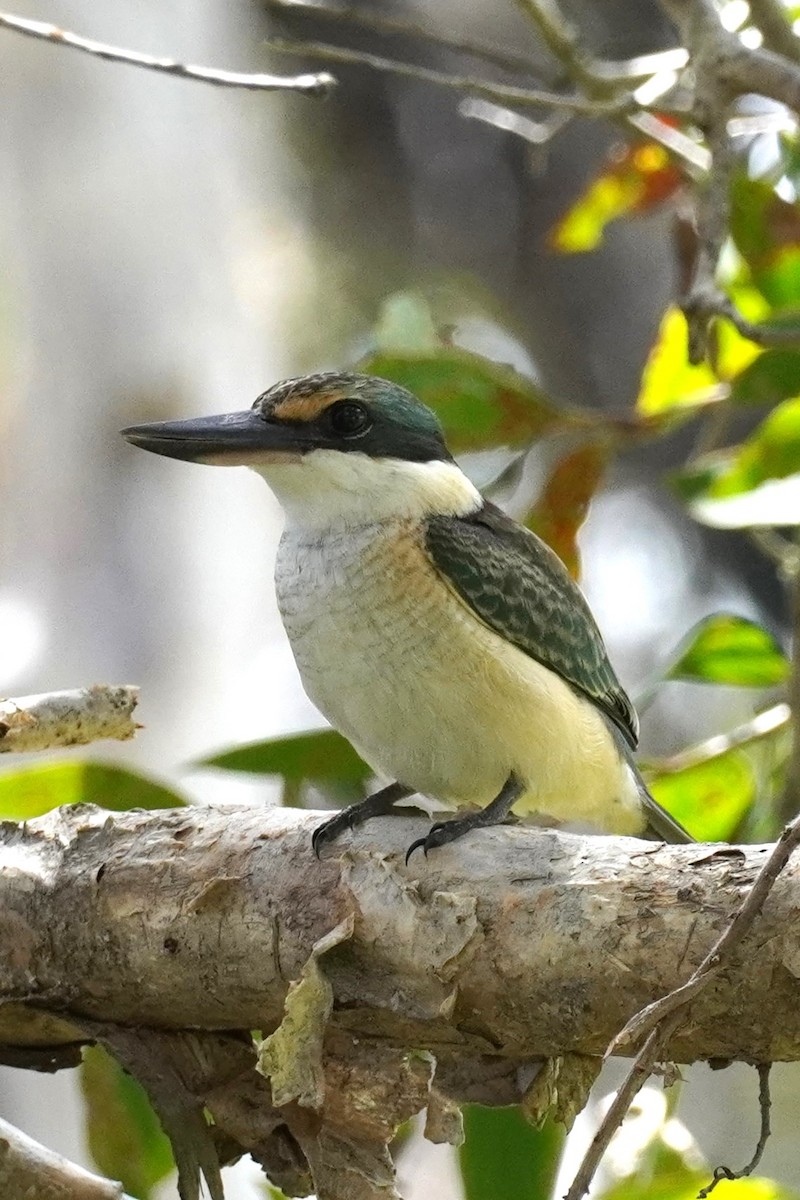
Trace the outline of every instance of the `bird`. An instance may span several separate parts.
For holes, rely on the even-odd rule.
[[[174,459],[214,465],[246,465],[266,480],[282,507],[286,521],[275,560],[275,583],[278,605],[305,691],[330,724],[348,739],[384,786],[362,801],[341,810],[313,831],[316,855],[347,831],[419,794],[452,815],[436,822],[407,851],[433,851],[476,829],[518,818],[675,842],[694,840],[651,796],[634,759],[640,725],[633,705],[617,678],[587,600],[550,546],[483,497],[452,457],[437,415],[406,388],[386,379],[358,373],[324,372],[280,381],[258,397],[250,409],[221,415],[132,426],[121,433],[133,445]]]

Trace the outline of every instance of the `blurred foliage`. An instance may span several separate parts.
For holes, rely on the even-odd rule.
[[[134,808],[158,809],[182,806],[186,801],[175,792],[137,772],[108,763],[72,759],[58,762],[40,762],[0,774],[0,819],[23,820],[32,819],[58,807],[79,803],[92,803],[116,812]]]
[[[580,577],[580,559],[578,543],[578,533],[587,515],[591,501],[602,480],[612,452],[610,443],[589,443],[563,457],[555,466],[525,522],[530,529],[550,545],[558,554],[574,578]]]
[[[532,1128],[518,1108],[492,1108],[466,1104],[463,1110],[465,1139],[459,1150],[459,1160],[465,1200],[546,1200],[552,1191],[564,1141],[564,1130],[548,1121],[541,1129]]]
[[[138,1200],[150,1200],[156,1185],[172,1171],[174,1165],[168,1138],[163,1132],[143,1089],[105,1050],[97,1045],[85,1048],[81,1073],[81,1091],[84,1098],[88,1146],[96,1165],[105,1175],[121,1183],[125,1192]]]
[[[514,458],[497,476],[496,488],[511,492],[529,527],[556,549],[576,577],[580,569],[579,533],[593,498],[619,453],[638,441],[665,437],[680,423],[694,425],[688,456],[668,482],[691,516],[708,524],[737,530],[745,538],[767,526],[780,578],[796,570],[800,517],[800,205],[785,197],[800,184],[798,139],[785,136],[780,159],[765,177],[750,179],[743,166],[733,181],[731,237],[719,280],[745,319],[789,336],[782,348],[764,349],[723,320],[717,322],[707,363],[688,365],[686,318],[676,306],[665,311],[645,365],[633,411],[598,412],[565,405],[511,366],[484,358],[458,345],[458,327],[440,327],[424,295],[410,290],[388,296],[378,317],[372,346],[358,367],[405,385],[438,413],[452,448],[470,471],[478,454]],[[773,831],[781,816],[781,794],[791,740],[783,727],[764,735],[747,724],[648,768],[654,796],[700,839],[712,841]],[[589,253],[599,248],[611,225],[646,215],[695,185],[688,171],[660,145],[639,139],[618,146],[550,233],[553,253]],[[140,1089],[100,1049],[88,1051],[82,1077],[90,1145],[97,1164],[142,1200],[172,1166],[166,1142]],[[467,1107],[459,1161],[466,1200],[546,1200],[552,1192],[563,1136],[551,1126],[533,1131],[518,1110]],[[364,796],[371,772],[340,734],[321,729],[227,749],[196,764],[203,768],[270,776],[281,781],[283,803],[302,804],[318,792],[334,803],[349,803]],[[713,687],[754,688],[753,713],[770,703],[764,689],[785,690],[790,664],[774,636],[749,618],[716,612],[690,630],[662,671],[656,687],[680,680]],[[0,777],[0,816],[23,821],[60,804],[90,801],[111,808],[180,806],[181,796],[135,772],[108,764],[70,760],[12,769]],[[688,1200],[710,1178],[656,1137],[634,1171],[605,1192],[605,1200]],[[554,467],[536,495],[525,492],[525,453],[544,440]],[[789,1193],[763,1179],[719,1184],[719,1200],[735,1187],[737,1200],[788,1200]],[[684,278],[693,271],[697,240],[685,221],[677,265]]]
[[[786,682],[789,671],[789,662],[775,638],[766,630],[751,620],[727,613],[717,613],[706,618],[692,631],[674,663],[665,673],[665,679],[694,681],[752,687],[770,687]]]
[[[550,244],[555,251],[563,253],[581,253],[597,249],[602,242],[608,225],[622,217],[646,214],[674,195],[682,184],[682,175],[663,146],[647,141],[629,145],[616,144],[612,147],[605,165],[551,232]]]
[[[301,801],[307,784],[312,785],[336,802],[351,803],[363,797],[371,772],[345,738],[331,728],[246,744],[202,760],[197,766],[279,777],[283,784],[283,802],[295,805]]]
[[[707,761],[675,770],[647,776],[647,783],[655,799],[684,825],[698,841],[728,841],[744,818],[755,799],[755,775],[746,755],[740,750],[729,750]]]

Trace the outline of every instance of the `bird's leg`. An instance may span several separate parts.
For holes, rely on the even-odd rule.
[[[413,794],[413,790],[395,781],[358,803],[349,806],[343,809],[317,827],[312,836],[312,847],[318,858],[323,847],[337,838],[341,833],[354,828],[373,817],[387,814],[393,811],[394,803]]]
[[[484,808],[465,816],[433,824],[426,837],[413,842],[406,853],[406,864],[416,849],[422,848],[426,856],[431,849],[442,846],[459,838],[471,830],[501,823],[507,816],[512,806],[524,791],[524,787],[512,772],[495,799]]]

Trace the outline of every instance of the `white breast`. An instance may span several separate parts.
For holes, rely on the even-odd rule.
[[[334,530],[289,528],[284,535],[275,567],[278,602],[306,691],[332,724],[348,737],[377,774],[400,781],[447,806],[486,805],[497,793],[513,770],[530,789],[516,811],[539,811],[563,820],[584,821],[618,832],[637,832],[643,825],[635,786],[598,711],[556,676],[482,625],[432,569],[413,522],[386,522]]]

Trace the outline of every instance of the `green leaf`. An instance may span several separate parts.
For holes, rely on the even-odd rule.
[[[198,766],[223,768],[227,770],[279,776],[287,782],[297,784],[305,782],[319,783],[334,782],[345,784],[363,783],[370,777],[371,771],[344,737],[332,729],[324,729],[243,745],[199,761]]]
[[[733,380],[731,388],[731,399],[738,403],[774,406],[787,399],[800,396],[800,350],[784,349],[771,349],[760,354]]]
[[[733,614],[717,613],[706,618],[689,634],[688,645],[666,675],[666,679],[679,679],[747,687],[770,687],[785,682],[789,673],[789,663],[776,639],[764,628],[752,621]]]
[[[721,754],[706,762],[677,771],[647,776],[648,786],[657,802],[689,830],[698,841],[725,841],[729,839],[747,813],[755,798],[756,782],[753,770],[745,754],[734,750]]]
[[[800,472],[781,480],[770,480],[744,493],[717,499],[712,496],[700,495],[689,504],[692,516],[701,523],[718,529],[736,529],[765,527],[800,526]]]
[[[150,1200],[154,1189],[174,1168],[169,1142],[143,1090],[106,1051],[98,1046],[85,1049],[80,1076],[81,1089],[85,1103],[86,1130],[89,1149],[96,1165],[103,1174],[122,1183],[124,1191],[140,1200]]]
[[[564,1140],[564,1132],[550,1121],[540,1129],[535,1129],[528,1124],[519,1108],[491,1108],[467,1104],[463,1109],[465,1140],[459,1151],[459,1157],[465,1200],[549,1200],[555,1180]]]
[[[109,810],[122,811],[134,808],[155,809],[183,806],[186,801],[175,792],[131,770],[107,763],[71,760],[59,762],[45,762],[0,774],[0,819],[23,820],[34,818],[60,806],[78,803],[93,803]]]
[[[743,172],[734,178],[731,190],[731,233],[736,246],[750,268],[753,281],[772,306],[779,307],[797,306],[800,301],[800,206],[782,199],[776,194],[771,183],[762,179],[751,179]]]
[[[435,351],[410,353],[376,351],[358,365],[358,370],[394,381],[407,388],[436,412],[443,425],[450,448],[457,453],[506,446],[513,448],[522,447],[556,429],[586,423],[578,412],[557,408],[537,385],[508,366],[499,364],[457,347],[443,346]]]
[[[800,475],[800,397],[779,404],[740,447],[732,451],[728,450],[705,456],[686,470],[674,474],[670,480],[678,492],[690,505],[695,516],[706,523],[729,527],[762,524],[787,525],[797,523],[798,498],[796,490]],[[786,481],[786,488],[768,489],[749,503],[722,506],[721,515],[714,502],[752,492],[763,485],[778,480]],[[768,505],[772,520],[765,520],[765,505]]]

